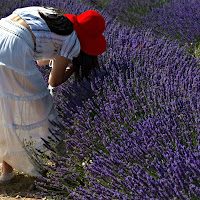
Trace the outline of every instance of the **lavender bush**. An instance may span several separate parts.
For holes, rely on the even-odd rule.
[[[144,26],[151,29],[154,33],[164,36],[179,40],[181,44],[185,44],[186,43],[189,48],[190,52],[193,53],[195,48],[196,50],[199,45],[200,37],[199,38],[200,32],[200,28],[199,24],[200,20],[199,9],[200,2],[196,0],[190,1],[184,0],[180,0],[176,1],[170,1],[170,5],[166,5],[162,8],[156,8],[150,13],[146,16],[143,22]]]
[[[107,61],[107,56],[103,55],[103,60],[108,75],[103,78],[97,78],[91,85],[95,93],[94,97],[84,103],[84,106],[78,107],[70,126],[71,133],[67,135],[68,140],[67,149],[71,149],[71,154],[78,155],[80,162],[85,163],[86,177],[90,182],[71,191],[69,197],[76,199],[147,199],[151,198],[156,199],[193,199],[198,198],[199,194],[199,111],[199,68],[198,63],[193,57],[186,53],[186,49],[164,39],[152,38],[148,34],[144,35],[136,33],[130,34],[131,30],[126,28],[121,30],[117,28],[118,33],[121,37],[110,37],[115,41],[115,45],[110,51],[110,59]],[[123,36],[126,36],[128,41],[133,41],[137,37],[137,43],[123,46]],[[64,103],[66,108],[67,103]]]
[[[110,16],[119,20],[125,24],[129,26],[133,26],[140,30],[143,26],[147,29],[151,29],[152,32],[160,36],[164,36],[173,39],[177,39],[182,46],[186,44],[188,48],[188,52],[192,54],[197,58],[199,57],[199,31],[199,1],[197,0],[190,1],[188,0],[180,0],[176,1],[172,0],[167,0],[160,1],[150,0],[136,1],[138,0],[120,1],[116,0],[104,1],[98,0],[94,1],[90,0],[83,0],[98,8],[102,8],[108,12]]]
[[[140,27],[143,22],[144,18],[146,14],[151,12],[154,8],[162,8],[163,6],[164,5],[169,4],[170,0],[126,0],[122,1],[118,0],[83,0],[83,2],[85,2],[94,7],[100,9],[104,9],[112,18],[116,18],[121,22],[126,23],[124,24],[133,26],[137,27]]]
[[[6,11],[9,12],[10,12],[11,9],[13,9],[13,3],[15,7],[16,6],[22,5],[20,4],[25,0],[14,0],[10,1],[0,1],[0,5],[1,9],[0,13],[1,17],[4,13],[5,16]]]
[[[59,153],[52,154],[51,163],[40,163],[48,172],[39,178],[35,185],[42,190],[37,196],[58,199],[125,199],[143,200],[148,199],[197,199],[200,195],[200,143],[199,125],[200,121],[199,113],[200,99],[200,70],[198,61],[187,52],[186,46],[180,46],[178,42],[158,37],[149,31],[143,30],[137,31],[134,27],[124,26],[104,10],[100,12],[105,17],[106,23],[105,36],[108,44],[107,49],[99,58],[102,69],[91,82],[84,81],[79,84],[73,83],[73,77],[69,81],[54,89],[54,102],[63,121],[62,131],[65,135],[65,140],[62,149],[58,149]],[[79,14],[92,7],[77,2],[68,0],[69,1],[42,1],[42,4],[70,9],[69,13]],[[49,69],[40,68],[46,81],[49,73]],[[22,5],[42,5],[39,1],[26,2]]]

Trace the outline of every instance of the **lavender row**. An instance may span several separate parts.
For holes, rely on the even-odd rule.
[[[112,199],[116,198],[121,199],[141,199],[156,198],[169,199],[174,197],[184,199],[189,199],[199,196],[199,164],[198,160],[199,156],[199,78],[199,69],[198,64],[194,58],[185,52],[184,48],[177,49],[176,43],[172,44],[163,40],[158,39],[153,41],[143,38],[143,45],[138,49],[131,48],[134,55],[134,64],[130,61],[131,55],[126,55],[125,51],[113,49],[112,54],[113,58],[119,58],[121,65],[115,66],[120,63],[114,59],[109,61],[103,60],[109,67],[109,76],[95,81],[92,86],[94,89],[96,97],[89,101],[84,108],[79,108],[78,113],[74,114],[74,120],[71,127],[74,131],[75,135],[68,135],[69,139],[73,140],[71,147],[75,144],[82,148],[81,153],[77,152],[80,158],[88,157],[89,152],[93,164],[86,168],[92,176],[88,176],[96,186],[95,188],[89,187],[93,192],[89,195],[96,194],[95,198],[100,199]],[[74,195],[78,198],[78,194],[83,197],[85,192],[88,191],[88,187]],[[144,176],[140,179],[135,175],[138,173]],[[106,191],[101,185],[107,184]],[[189,167],[188,162],[195,168]],[[132,38],[137,38],[135,34]],[[97,180],[101,180],[100,184]]]
[[[100,8],[106,11],[112,18],[116,18],[120,20],[122,22],[126,24],[137,26],[142,23],[143,19],[147,13],[149,13],[155,8],[162,8],[163,6],[164,5],[169,4],[170,0],[128,0],[123,1],[117,0],[83,0],[83,1],[96,8]]]
[[[144,26],[151,29],[155,33],[160,35],[169,36],[170,38],[179,40],[182,45],[186,43],[191,52],[192,52],[193,49],[198,47],[200,39],[199,34],[200,36],[200,32],[199,19],[200,21],[199,8],[200,2],[196,0],[191,1],[183,0],[180,0],[176,1],[171,1],[169,6],[164,6],[161,10],[161,8],[154,9],[151,13],[147,15],[144,21]]]
[[[155,0],[145,0],[141,1],[135,0],[127,0],[123,1],[115,0],[107,1],[95,0],[97,1],[89,0],[85,0],[83,1],[88,2],[95,7],[101,7],[101,5],[104,5],[104,10],[113,18],[117,18],[121,22],[129,26],[133,26],[139,30],[142,28],[149,29],[155,34],[160,36],[164,36],[173,39],[171,40],[177,39],[181,45],[186,45],[188,47],[188,51],[197,57],[199,57],[199,51],[197,50],[199,46],[200,37],[199,36],[200,32],[199,23],[200,19],[199,12],[199,7],[200,2],[197,0],[190,1],[188,0],[176,0],[178,1],[170,0],[157,1]]]

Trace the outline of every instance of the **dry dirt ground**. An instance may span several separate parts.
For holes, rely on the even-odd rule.
[[[22,173],[20,173],[17,171],[15,171],[17,175],[17,176],[14,177],[9,184],[6,184],[0,185],[0,200],[13,200],[17,199],[26,200],[37,200],[40,198],[30,198],[29,194],[37,194],[35,193],[39,191],[35,188],[35,186],[34,182],[35,178],[34,178]],[[0,171],[1,173],[1,169]]]

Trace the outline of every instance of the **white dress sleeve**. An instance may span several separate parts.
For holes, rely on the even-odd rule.
[[[61,46],[60,51],[58,54],[59,56],[63,56],[71,60],[75,57],[79,57],[78,56],[80,53],[81,48],[80,43],[80,42],[75,31],[73,31],[67,38],[63,43]]]

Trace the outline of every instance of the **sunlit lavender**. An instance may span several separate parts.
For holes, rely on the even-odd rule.
[[[75,83],[73,77],[67,82],[53,90],[54,100],[55,105],[63,122],[62,131],[65,135],[65,143],[59,151],[59,155],[53,154],[51,159],[52,165],[41,163],[48,170],[47,174],[37,180],[36,185],[40,190],[38,197],[51,197],[55,199],[95,199],[110,200],[114,199],[133,200],[157,199],[176,200],[198,199],[200,195],[200,79],[200,68],[198,60],[187,51],[187,46],[180,45],[179,41],[165,38],[154,32],[141,27],[138,32],[137,27],[122,23],[115,17],[121,15],[120,10],[109,14],[110,6],[113,1],[106,4],[106,9],[98,10],[104,17],[106,21],[106,27],[105,36],[108,44],[106,52],[99,56],[101,68],[90,82]],[[64,1],[49,1],[25,1],[21,6],[34,5],[41,5],[60,6],[66,9],[68,13],[79,14],[89,9],[94,9],[95,2],[88,4],[70,0]],[[195,1],[188,2],[179,0],[170,4],[166,1],[169,8],[163,4],[158,6],[155,1],[154,7],[150,13],[153,28],[158,20],[163,31],[166,27],[164,19],[168,14],[163,13],[161,19],[153,21],[153,15],[158,18],[155,6],[159,9],[171,11],[181,5],[190,13],[191,20],[196,13],[191,11]],[[183,13],[175,16],[173,24],[179,26],[187,27],[187,31],[191,31],[192,23],[186,25],[186,17]],[[39,68],[47,82],[50,70],[47,66]],[[198,32],[194,32],[185,42],[196,42],[192,40],[198,36]],[[183,24],[180,24],[180,15],[184,17]],[[168,35],[173,32],[170,28]],[[146,3],[154,1],[143,1]]]
[[[145,27],[152,29],[152,31],[158,34],[175,39],[179,40],[181,44],[182,44],[186,43],[190,48],[194,48],[194,44],[195,42],[198,46],[199,44],[200,38],[199,33],[200,35],[200,28],[199,23],[200,17],[199,13],[200,5],[199,7],[200,3],[198,0],[187,1],[189,0],[182,1],[184,0],[178,0],[174,1],[170,1],[170,4],[168,5],[163,6],[163,8],[157,8],[153,10],[152,11],[152,12],[147,14],[143,23]]]
[[[157,8],[161,8],[165,5],[169,5],[170,0],[122,0],[124,1],[118,0],[83,0],[83,1],[96,8],[100,8],[104,10],[113,18],[118,18],[119,21],[129,25],[133,25],[138,27],[139,28],[143,23],[147,14],[152,12],[153,9]]]

